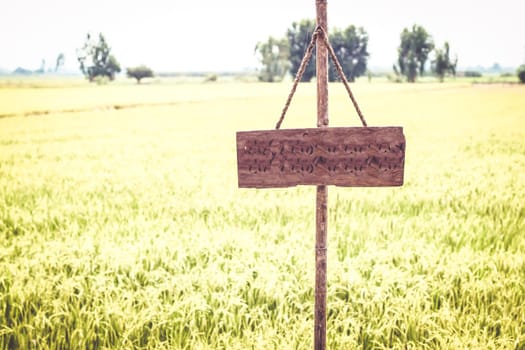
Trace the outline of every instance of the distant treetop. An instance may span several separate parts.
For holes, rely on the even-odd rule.
[[[111,53],[111,49],[102,33],[99,33],[98,42],[93,39],[88,32],[83,48],[77,49],[77,57],[80,65],[80,69],[85,76],[92,82],[98,77],[106,77],[110,80],[114,80],[116,74],[121,71],[120,65],[116,59]]]
[[[154,75],[153,71],[148,67],[144,65],[139,66],[127,68],[126,73],[129,78],[133,78],[136,79],[138,84],[140,84],[141,80],[144,78],[153,77]]]

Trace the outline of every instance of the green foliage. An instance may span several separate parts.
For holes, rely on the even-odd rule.
[[[262,67],[262,69],[259,74],[259,80],[265,82],[272,82],[281,81],[289,70],[289,46],[286,39],[277,39],[271,36],[270,36],[266,42],[261,42],[257,44],[255,50]]]
[[[140,83],[143,78],[147,78],[152,77],[154,76],[154,72],[148,67],[144,65],[143,65],[135,67],[127,68],[126,73],[129,78],[133,78],[136,79],[138,84],[140,84]]]
[[[95,77],[106,77],[110,80],[114,80],[116,74],[120,72],[121,70],[120,66],[115,57],[111,53],[111,49],[102,33],[99,33],[98,42],[94,41],[90,34],[88,33],[83,47],[77,50],[77,58],[80,65],[80,69],[87,79],[91,82],[95,81]]]
[[[345,30],[335,29],[329,34],[330,42],[343,69],[346,78],[352,83],[356,78],[366,73],[367,67],[367,62],[369,54],[367,50],[368,38],[368,34],[362,27],[357,28],[353,25],[348,26]],[[329,73],[329,81],[335,81],[339,79],[339,76],[332,61]]]
[[[523,65],[521,65],[517,70],[517,74],[519,79],[521,83],[525,83],[525,64]]]
[[[457,56],[453,62],[450,58],[449,49],[449,45],[446,41],[443,49],[435,49],[435,58],[432,63],[432,69],[435,75],[437,75],[440,81],[443,82],[446,74],[449,73],[455,76],[456,74],[457,60]]]
[[[310,19],[304,19],[299,22],[293,22],[291,28],[288,29],[286,35],[288,40],[290,56],[289,55],[290,65],[290,72],[295,78],[307,48],[311,40],[313,32],[314,32],[316,25],[315,21]],[[311,59],[307,65],[301,80],[303,82],[309,82],[316,75],[315,54],[315,48]]]
[[[349,81],[354,81],[355,78],[365,74],[367,67],[367,61],[369,54],[367,50],[368,39],[368,35],[363,28],[356,28],[353,24],[343,30],[336,29],[329,35],[331,44],[342,66],[344,72]],[[286,34],[289,46],[289,51],[290,71],[293,76],[296,76],[307,48],[310,43],[314,29],[316,25],[314,20],[308,19],[304,19],[299,22],[293,22]],[[315,48],[312,57],[308,64],[300,81],[306,82],[310,81],[316,75],[315,56]],[[329,72],[329,77],[330,81],[334,81],[338,79],[338,75],[332,63]]]
[[[464,74],[465,77],[482,77],[482,73],[477,71],[465,71]]]
[[[400,37],[400,45],[398,49],[398,67],[400,74],[406,76],[408,82],[415,82],[418,75],[423,75],[425,68],[425,64],[428,58],[429,54],[434,48],[434,44],[432,38],[425,29],[421,26],[414,24],[411,30],[404,28]]]

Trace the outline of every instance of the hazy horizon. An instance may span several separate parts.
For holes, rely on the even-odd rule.
[[[94,0],[84,9],[79,2],[60,0],[45,2],[22,0],[3,6],[3,17],[0,21],[0,41],[4,49],[0,59],[0,68],[11,71],[17,68],[38,69],[45,58],[47,68],[53,68],[59,52],[65,54],[65,70],[78,71],[76,49],[82,46],[87,33],[103,32],[122,68],[144,63],[157,71],[238,71],[259,66],[253,51],[257,42],[266,40],[270,35],[282,37],[293,22],[306,18],[315,18],[315,1],[290,0],[286,2],[271,0],[261,3],[232,0],[223,1],[199,0],[191,2],[153,0],[146,3],[142,1],[130,1],[124,4]],[[491,66],[496,62],[503,67],[516,67],[525,62],[525,22],[520,18],[525,11],[525,2],[517,0],[502,0],[495,5],[487,0],[477,1],[442,1],[436,9],[434,3],[411,0],[403,0],[393,3],[386,0],[372,0],[365,3],[332,0],[328,2],[328,26],[343,28],[351,24],[364,27],[369,35],[370,67],[391,67],[396,59],[396,51],[402,29],[416,24],[423,25],[433,37],[437,47],[442,47],[445,41],[449,41],[452,55],[458,54],[460,67]]]

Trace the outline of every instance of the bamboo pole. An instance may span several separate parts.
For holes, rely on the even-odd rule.
[[[327,197],[328,195],[327,186],[317,186],[316,201],[316,270],[315,293],[315,299],[314,350],[326,350],[326,305],[327,283]],[[328,50],[320,34],[317,39],[316,62],[317,88],[317,127],[328,127]],[[316,0],[316,16],[317,26],[321,26],[326,34],[327,32],[327,0]]]

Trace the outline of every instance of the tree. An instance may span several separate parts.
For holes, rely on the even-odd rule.
[[[271,36],[270,36],[266,42],[258,43],[255,49],[257,55],[263,67],[259,75],[259,80],[266,82],[273,82],[282,80],[288,71],[289,65],[289,47],[286,39],[277,39]]]
[[[517,70],[517,74],[520,81],[520,82],[525,84],[525,64],[522,64]]]
[[[56,61],[55,68],[55,72],[56,72],[62,67],[63,67],[65,60],[65,55],[62,53],[61,53],[57,56]]]
[[[110,80],[114,80],[115,74],[121,71],[120,65],[116,59],[111,53],[111,49],[107,43],[105,38],[102,33],[99,33],[98,43],[94,41],[88,32],[83,48],[77,49],[77,55],[82,73],[88,78],[90,82],[94,81],[96,77],[106,77]]]
[[[432,38],[423,27],[414,24],[411,31],[404,27],[399,40],[401,40],[398,50],[398,71],[407,77],[407,81],[411,82],[415,82],[417,75],[423,75],[426,61],[427,61],[429,54],[434,48],[434,44]]]
[[[452,62],[449,54],[449,45],[446,41],[443,49],[435,49],[435,58],[432,63],[432,68],[433,72],[437,75],[440,81],[443,82],[446,74],[449,73],[455,76],[456,72],[457,62],[457,56]]]
[[[127,68],[126,73],[129,78],[133,78],[136,79],[138,84],[140,84],[141,80],[141,79],[151,77],[155,76],[154,75],[153,71],[148,67],[144,65],[143,65],[135,67]]]
[[[301,22],[292,22],[292,27],[287,30],[287,37],[289,46],[290,58],[289,56],[290,64],[290,71],[293,76],[296,76],[303,58],[316,26],[315,21],[310,19],[303,19]],[[316,75],[315,54],[315,50],[314,48],[313,57],[308,64],[302,77],[301,81],[306,82],[310,81]]]
[[[17,67],[12,73],[12,74],[19,75],[29,75],[33,74],[33,71],[22,67]]]
[[[330,42],[339,61],[343,69],[343,71],[347,79],[352,82],[358,77],[364,74],[367,69],[367,62],[369,54],[367,50],[368,39],[368,35],[362,27],[357,28],[353,25],[351,25],[344,30],[334,29],[333,33],[329,35],[330,37]],[[334,64],[331,64],[329,72],[329,77],[330,81],[334,81],[339,77]]]

